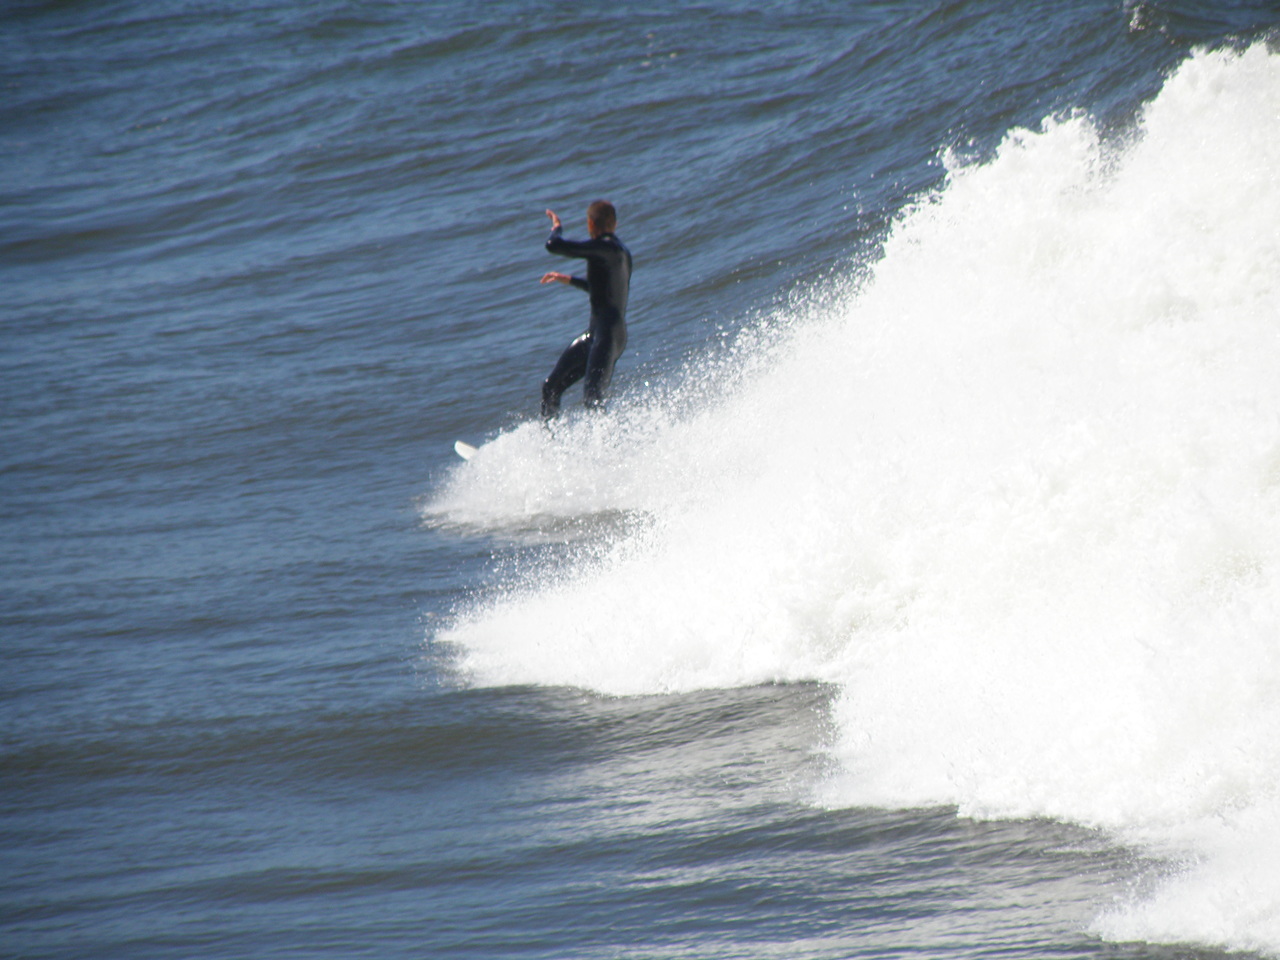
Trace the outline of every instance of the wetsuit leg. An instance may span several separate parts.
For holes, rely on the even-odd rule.
[[[588,358],[593,344],[590,332],[578,336],[565,350],[544,382],[542,388],[541,412],[544,419],[549,419],[559,412],[561,395],[570,386],[583,377],[587,370]]]
[[[603,407],[604,398],[609,386],[616,361],[626,347],[626,324],[619,323],[614,325],[601,335],[597,336],[592,344],[586,363],[584,389],[584,401],[587,408],[599,409]]]

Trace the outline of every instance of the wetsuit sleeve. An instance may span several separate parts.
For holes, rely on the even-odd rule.
[[[567,240],[562,237],[561,228],[553,228],[545,244],[547,251],[556,255],[585,258],[591,254],[594,249],[590,242],[585,243]],[[590,288],[588,281],[584,278],[573,275],[570,279],[571,285],[581,290],[589,292]]]
[[[584,258],[588,258],[597,252],[597,244],[593,241],[574,241],[563,238],[560,228],[554,228],[546,242],[545,247],[548,252],[558,256]]]

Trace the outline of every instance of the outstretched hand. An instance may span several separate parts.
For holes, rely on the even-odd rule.
[[[547,208],[546,215],[552,220],[552,230],[561,229],[562,225],[559,217],[551,210]]]

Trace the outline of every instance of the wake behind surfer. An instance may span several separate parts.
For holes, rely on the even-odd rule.
[[[586,260],[586,278],[553,271],[545,273],[540,282],[544,284],[558,282],[572,285],[589,293],[590,311],[589,329],[569,344],[544,382],[542,388],[541,413],[545,420],[558,414],[562,393],[579,380],[584,380],[584,402],[588,409],[601,409],[617,359],[626,347],[627,333],[625,320],[632,264],[630,251],[615,234],[617,219],[615,207],[606,201],[596,200],[587,209],[589,240],[575,241],[562,238],[562,222],[552,210],[545,211],[552,224],[551,233],[544,246],[552,254]]]

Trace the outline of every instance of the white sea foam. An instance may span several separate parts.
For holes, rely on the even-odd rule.
[[[639,510],[649,521],[569,569],[546,570],[460,617],[440,638],[458,644],[465,668],[481,683],[569,683],[620,695],[803,678],[838,684],[836,755],[844,772],[822,789],[824,804],[952,804],[974,817],[1050,816],[1097,827],[1184,865],[1147,896],[1112,908],[1096,925],[1109,938],[1198,941],[1280,953],[1280,175],[1280,58],[1259,45],[1241,54],[1197,53],[1168,80],[1127,146],[1101,144],[1087,117],[1048,121],[1040,131],[1013,131],[990,162],[951,165],[945,187],[899,219],[869,283],[778,321],[770,357],[746,349],[732,389],[698,415],[681,419],[655,408],[571,426],[556,440],[526,426],[492,443],[431,508],[460,522],[498,525],[520,516]]]

